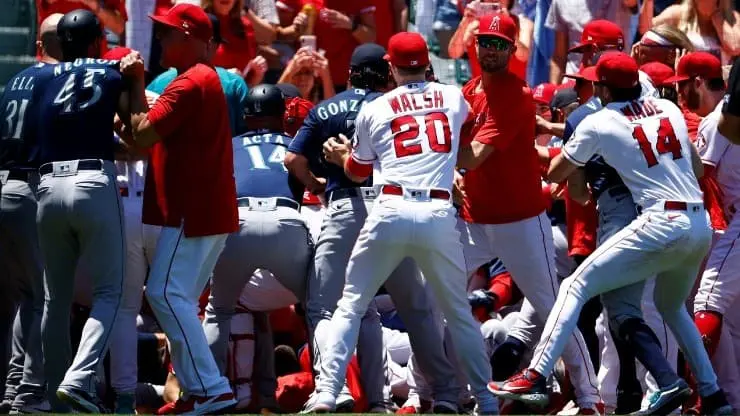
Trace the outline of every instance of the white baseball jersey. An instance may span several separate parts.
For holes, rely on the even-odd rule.
[[[459,145],[461,128],[468,115],[469,107],[458,87],[436,83],[419,82],[401,86],[363,106],[355,122],[353,160],[361,164],[374,164],[374,184],[393,184],[402,186],[445,189],[451,190]]]
[[[690,143],[685,122],[679,108],[668,100],[650,97],[643,97],[631,102],[611,102],[603,109],[589,116],[580,123],[572,137],[563,148],[563,156],[580,167],[596,155],[602,156],[607,164],[615,168],[632,194],[636,203],[643,206],[649,206],[662,200],[692,202],[702,202],[702,194],[692,168]]]
[[[737,206],[740,201],[740,146],[733,145],[722,135],[716,130],[724,102],[720,102],[713,112],[706,116],[699,125],[697,136],[697,147],[703,163],[716,167],[716,175],[717,181],[724,194],[724,211],[728,212],[729,208]]]

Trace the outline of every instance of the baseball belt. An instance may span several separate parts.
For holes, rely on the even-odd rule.
[[[250,202],[250,198],[245,197],[237,199],[237,203],[238,207],[260,208],[262,204],[266,205],[266,200],[272,199],[274,198],[253,198]],[[296,210],[300,210],[300,204],[293,200],[288,198],[280,197],[274,197],[276,207],[286,207],[291,208]]]
[[[84,159],[78,161],[77,166],[77,170],[103,170],[103,162],[99,159]],[[53,162],[42,165],[39,169],[39,174],[44,175],[52,173],[54,170],[54,166]]]
[[[373,199],[377,197],[377,193],[374,188],[370,187],[359,187],[357,188],[342,188],[331,191],[327,196],[327,200],[331,202],[343,199],[351,198],[360,197],[364,199]]]

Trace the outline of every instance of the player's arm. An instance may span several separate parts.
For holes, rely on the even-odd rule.
[[[319,124],[314,110],[312,109],[304,121],[304,123],[298,131],[289,146],[284,159],[284,164],[288,171],[295,177],[313,194],[319,194],[325,191],[326,180],[323,178],[316,177],[310,168],[309,161],[305,154],[309,146],[314,140],[318,140],[319,128]]]
[[[583,169],[576,169],[568,176],[567,183],[568,194],[573,200],[582,205],[587,205],[591,200],[591,194],[585,178],[585,173]]]
[[[718,131],[733,144],[740,144],[740,61],[736,61],[732,67],[728,81],[728,88],[720,119],[718,125]]]
[[[457,167],[471,170],[475,169],[479,166],[494,152],[495,148],[491,145],[485,144],[474,139],[469,145],[461,146],[461,147],[458,153]]]
[[[559,155],[555,156],[550,164],[548,172],[548,180],[553,183],[560,183],[568,179],[579,167],[583,167],[597,152],[599,148],[599,138],[598,131],[595,125],[599,121],[590,116],[583,121],[578,126],[570,139],[563,147]]]
[[[703,178],[704,174],[704,166],[702,162],[701,158],[694,144],[690,144],[691,160],[693,170],[697,179]]]
[[[520,130],[526,121],[519,117],[517,113],[506,110],[503,105],[497,105],[489,103],[488,112],[485,122],[475,135],[469,144],[461,144],[458,156],[458,167],[470,170],[475,169],[481,165],[494,151],[498,149],[502,150],[509,146],[517,136]],[[506,107],[523,105],[523,103],[512,103]]]
[[[343,168],[346,176],[355,183],[363,183],[372,173],[372,161],[366,161],[358,158],[352,151],[352,147],[350,142],[342,133],[336,138],[329,138],[323,145],[324,155],[329,162],[337,165]]]

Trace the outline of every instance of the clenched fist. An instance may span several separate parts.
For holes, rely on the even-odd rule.
[[[139,52],[133,51],[122,58],[120,62],[120,69],[122,74],[127,77],[134,79],[143,79],[145,70],[144,62]]]

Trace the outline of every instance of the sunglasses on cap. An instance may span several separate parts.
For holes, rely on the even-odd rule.
[[[511,43],[503,39],[497,37],[489,36],[479,36],[477,39],[478,45],[483,48],[492,48],[498,51],[504,51],[510,48]]]

